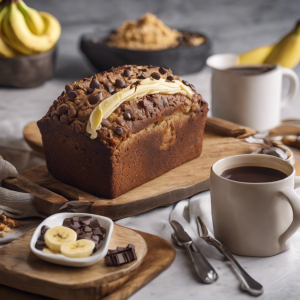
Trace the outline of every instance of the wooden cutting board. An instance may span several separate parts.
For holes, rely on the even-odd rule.
[[[91,213],[107,216],[114,220],[138,214],[160,206],[168,205],[191,196],[199,192],[209,189],[209,183],[210,169],[213,163],[222,158],[237,154],[250,153],[259,147],[257,145],[249,144],[241,140],[231,137],[225,137],[209,132],[205,132],[203,146],[203,151],[200,157],[184,164],[166,173],[161,176],[138,187],[114,199],[99,198],[65,184],[53,178],[48,172],[45,166],[32,169],[21,173],[17,178],[4,180],[2,184],[8,188],[24,192],[29,192],[35,195],[35,202],[40,212],[46,215],[50,215],[59,211],[59,208],[70,200],[77,200],[87,202],[94,202],[90,208]],[[42,143],[40,133],[36,123],[31,123],[24,130],[25,139],[31,141],[29,145],[36,151],[39,147],[42,152]],[[235,124],[222,120],[211,118],[208,123],[213,128],[222,128],[224,123],[230,123],[228,127],[234,135],[243,135],[253,133],[253,130],[249,132]],[[220,133],[228,134],[228,129],[226,133],[222,131]],[[27,132],[31,132],[28,138]]]
[[[132,273],[140,267],[143,262],[147,252],[147,243],[143,237],[136,231],[117,225],[115,226],[108,249],[114,249],[118,246],[126,246],[129,242],[135,245],[137,260],[131,263],[116,267],[107,267],[103,259],[92,266],[84,268],[76,268],[60,266],[43,261],[30,252],[29,244],[34,230],[32,230],[13,242],[0,249],[0,284],[24,291],[57,299],[67,300],[68,299],[81,299],[90,300],[99,299],[109,294],[122,285],[131,277]],[[170,265],[174,257],[174,250],[168,247],[168,257],[162,265],[163,269]],[[149,271],[149,281],[154,277],[153,273],[158,274],[157,270]],[[156,255],[154,250],[150,257]],[[159,238],[161,242],[168,243]]]

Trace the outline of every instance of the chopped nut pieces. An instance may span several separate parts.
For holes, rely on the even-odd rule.
[[[106,41],[108,45],[120,48],[140,50],[160,50],[180,46],[198,46],[204,42],[205,38],[197,34],[193,34],[184,32],[180,32],[175,29],[172,29],[167,26],[159,19],[154,14],[148,13],[143,15],[140,20],[134,21],[127,20],[118,28],[110,36]]]
[[[1,215],[0,216],[0,237],[4,237],[12,228],[14,228],[18,227],[18,222],[8,217],[3,214]]]

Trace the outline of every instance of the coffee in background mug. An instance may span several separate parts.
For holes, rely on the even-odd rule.
[[[295,170],[292,165],[278,158],[265,155],[244,154],[224,158],[218,161],[212,166],[210,180],[212,215],[214,231],[215,237],[229,249],[233,254],[248,256],[270,256],[278,254],[289,249],[291,242],[291,237],[300,226],[300,199],[294,190],[295,184]]]
[[[280,116],[281,108],[289,104],[297,93],[299,88],[299,81],[297,75],[293,70],[276,65],[238,66],[237,63],[238,56],[234,54],[220,54],[211,56],[207,60],[207,65],[212,68],[211,89],[211,99],[212,115],[244,126],[250,127],[258,131],[262,131],[269,130],[279,125],[281,120]],[[282,98],[282,81],[283,77],[287,77],[290,81],[290,87],[287,95]]]

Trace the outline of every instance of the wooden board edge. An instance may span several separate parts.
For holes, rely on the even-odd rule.
[[[141,264],[138,268],[131,273],[118,280],[105,284],[104,288],[107,296],[101,299],[109,300],[118,299],[122,300],[126,299],[143,287],[169,267],[173,263],[176,253],[174,247],[169,242],[162,238],[151,234],[132,229],[134,231],[141,235],[147,243],[148,251]],[[0,292],[1,298],[9,300],[11,299],[18,300],[52,300],[52,298],[18,290],[4,285],[0,285]],[[153,252],[157,255],[157,259],[151,258]],[[164,254],[168,254],[165,258]],[[149,270],[151,270],[150,275]]]

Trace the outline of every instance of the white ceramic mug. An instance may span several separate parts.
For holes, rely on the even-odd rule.
[[[212,166],[211,171],[210,183],[211,193],[212,217],[215,237],[221,241],[231,252],[238,255],[251,256],[270,256],[278,254],[287,250],[290,248],[290,238],[300,226],[300,199],[294,190],[295,184],[295,169],[288,163],[278,158],[264,155],[244,154],[229,157],[219,160]],[[287,177],[280,181],[261,183],[255,183],[239,182],[227,179],[220,176],[223,171],[230,168],[238,167],[241,166],[255,166],[266,167],[276,169],[285,173]]]
[[[207,59],[207,65],[212,68],[211,88],[212,102],[211,104],[213,116],[228,120],[238,124],[253,128],[258,131],[264,131],[275,127],[280,124],[280,116],[281,108],[289,104],[297,93],[299,88],[299,81],[295,72],[287,68],[283,68],[279,65],[262,65],[265,66],[273,66],[273,69],[264,73],[253,75],[245,75],[225,70],[232,67],[238,67],[242,68],[246,66],[237,66],[238,55],[234,54],[219,54],[211,56]],[[288,94],[282,98],[282,80],[283,76],[290,80],[290,86]]]

